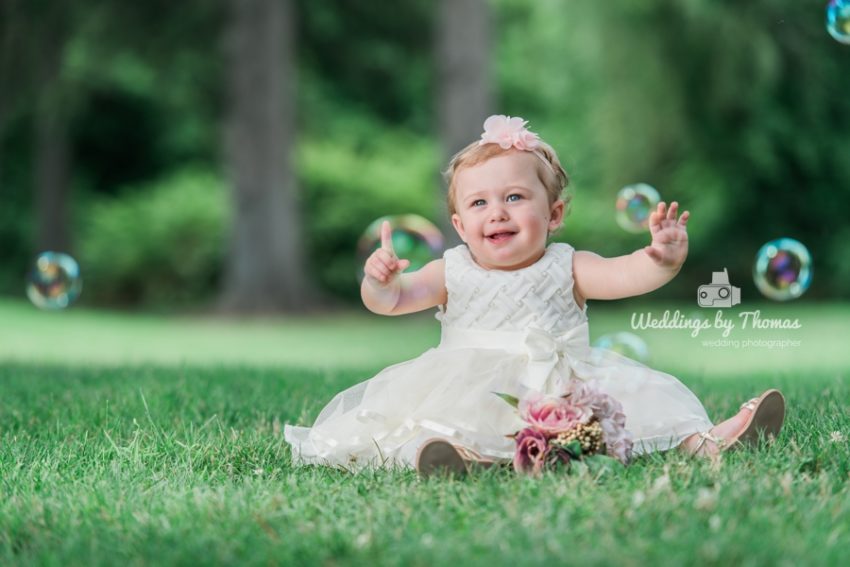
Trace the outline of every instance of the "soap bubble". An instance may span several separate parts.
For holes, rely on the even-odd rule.
[[[389,221],[392,232],[392,244],[397,257],[401,259],[406,259],[410,261],[410,266],[404,271],[414,271],[420,269],[429,262],[442,256],[444,249],[444,239],[440,230],[432,223],[419,215],[411,214],[381,217],[370,224],[359,238],[357,248],[358,270],[358,280],[364,277],[363,266],[370,255],[381,246],[381,227],[384,221]]]
[[[650,214],[656,209],[661,197],[657,190],[648,184],[639,183],[624,187],[618,193],[616,203],[616,218],[619,225],[625,230],[636,233],[648,230]]]
[[[82,287],[82,280],[77,262],[70,256],[66,254],[48,251],[40,254],[36,259],[28,275],[26,291],[29,299],[37,307],[47,310],[57,310],[66,308],[76,300],[80,294]]]
[[[838,41],[844,44],[850,44],[850,0],[831,0],[827,6],[826,11],[826,27],[831,36]]]
[[[649,360],[649,349],[645,342],[638,336],[627,332],[616,332],[600,336],[593,344],[594,347],[609,350],[615,352],[638,362],[645,363]]]
[[[798,241],[790,238],[780,238],[764,244],[757,253],[753,271],[753,276],[755,284],[763,295],[771,299],[782,301],[794,299],[802,295],[809,287],[812,277],[811,256],[806,247]]]

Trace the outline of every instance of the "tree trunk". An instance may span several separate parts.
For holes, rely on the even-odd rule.
[[[38,70],[38,98],[34,123],[35,209],[37,224],[36,244],[39,251],[50,250],[70,253],[72,247],[69,210],[70,176],[70,161],[71,157],[67,111],[62,97],[64,89],[61,78],[64,46],[64,33],[56,33],[43,41]]]
[[[5,112],[6,104],[4,96],[4,91],[0,88],[0,204],[2,204],[5,191],[5,188],[3,180],[4,176],[3,162],[4,158],[3,152],[4,148],[5,126]],[[0,60],[0,82],[3,76],[2,70],[3,61]],[[2,49],[2,39],[0,39],[0,49]]]
[[[294,67],[293,8],[291,0],[230,0],[231,12],[225,39],[226,43],[228,104],[225,128],[225,150],[232,190],[233,213],[228,257],[221,305],[225,310],[248,313],[303,310],[311,305],[313,299],[308,294],[303,248],[302,223],[291,156],[294,139],[294,104],[295,100]]]
[[[39,110],[35,126],[35,153],[37,236],[36,241],[39,251],[50,250],[70,253],[72,249],[69,210],[68,212],[70,181],[69,177],[70,165],[70,147],[68,136],[67,119],[59,109],[51,108],[49,104],[43,104]]]
[[[8,72],[10,55],[10,47],[9,32],[8,28],[10,16],[8,9],[7,0],[0,0],[0,85],[9,85],[11,74]],[[6,100],[8,96],[7,92],[8,88],[4,88],[0,90],[0,203],[2,203],[4,194],[3,177],[3,151],[5,131]]]
[[[455,153],[480,136],[484,119],[492,113],[493,104],[492,85],[489,66],[491,16],[488,0],[440,0],[436,34],[436,56],[438,72],[437,94],[439,133],[444,167]],[[442,228],[449,246],[460,242],[446,215],[442,214],[443,223]],[[445,202],[447,188],[443,182],[442,187],[441,202]]]

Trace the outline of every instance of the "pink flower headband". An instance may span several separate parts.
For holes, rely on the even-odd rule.
[[[484,121],[484,132],[481,136],[480,145],[491,143],[497,144],[503,149],[515,148],[521,150],[532,151],[539,146],[539,136],[524,127],[528,122],[519,117],[513,117],[502,115],[492,115]]]
[[[524,127],[529,122],[519,117],[513,117],[502,115],[492,115],[484,121],[484,131],[478,145],[493,143],[506,150],[512,147],[521,150],[531,152],[544,162],[549,169],[558,177],[553,165],[542,151],[536,151],[540,145],[539,136]]]

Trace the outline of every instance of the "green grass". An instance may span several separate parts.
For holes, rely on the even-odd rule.
[[[381,317],[361,309],[342,314],[234,320],[211,317],[135,315],[75,309],[59,312],[40,312],[27,302],[0,298],[0,360],[34,363],[110,366],[140,363],[205,365],[287,366],[317,369],[362,369],[385,366],[414,357],[439,343],[440,328],[431,311],[402,317]],[[702,310],[691,304],[634,301],[612,303],[592,302],[589,309],[591,340],[616,330],[637,333],[648,343],[651,366],[671,373],[736,378],[743,374],[796,371],[838,373],[850,368],[850,350],[845,345],[850,328],[850,303],[750,304],[723,311],[726,318],[738,322],[741,311],[760,310],[762,318],[798,319],[802,328],[794,330],[758,330],[735,328],[730,339],[798,339],[799,346],[784,348],[750,347],[707,347],[702,341],[723,338],[718,328],[704,331],[695,339],[687,329],[631,330],[632,313],[652,312],[655,317],[679,309],[688,319],[700,315],[713,318],[718,310]]]
[[[804,328],[795,331],[804,344],[785,359],[780,352],[707,349],[686,335],[667,330],[644,333],[656,366],[675,370],[717,421],[735,412],[739,403],[768,387],[781,387],[788,401],[787,423],[776,443],[757,450],[726,455],[720,465],[687,459],[675,452],[643,456],[618,476],[521,478],[503,471],[487,471],[463,480],[418,478],[412,470],[370,471],[356,475],[324,468],[292,468],[281,432],[284,423],[309,424],[333,394],[372,375],[386,364],[416,355],[436,342],[439,333],[429,318],[379,318],[361,314],[230,323],[223,320],[133,316],[93,312],[39,313],[18,302],[2,302],[0,341],[0,565],[283,564],[363,565],[524,564],[841,564],[850,552],[850,455],[846,347],[829,351],[846,338],[847,305],[781,307],[799,316]],[[592,307],[593,335],[623,328],[635,307],[619,305],[608,311]]]
[[[850,398],[848,383],[829,375],[780,380],[766,375],[743,382],[695,380],[688,382],[714,416],[727,414],[756,387],[781,386],[790,400],[787,425],[776,443],[757,451],[727,455],[719,468],[669,452],[641,458],[620,476],[599,479],[553,476],[533,480],[491,470],[464,480],[420,479],[411,471],[377,471],[355,475],[323,468],[290,468],[288,450],[279,433],[284,422],[308,422],[333,393],[362,377],[350,372],[336,373],[247,368],[135,367],[92,369],[7,364],[0,367],[0,488],[0,564],[196,564],[288,564],[417,565],[450,564],[461,557],[468,564],[537,564],[553,562],[624,565],[701,563],[712,564],[839,564],[850,551],[849,459],[847,444],[829,441],[832,431],[850,435],[850,420],[843,402]]]

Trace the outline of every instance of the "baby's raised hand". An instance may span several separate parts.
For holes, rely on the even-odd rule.
[[[668,210],[665,202],[661,201],[656,210],[650,215],[649,224],[652,241],[650,245],[643,248],[647,255],[661,267],[677,269],[682,265],[687,255],[688,247],[688,240],[686,225],[689,215],[688,211],[683,212],[677,221],[678,202],[672,202]]]
[[[364,272],[370,283],[378,287],[384,287],[390,285],[400,273],[410,266],[410,261],[405,259],[398,259],[395,253],[392,243],[392,233],[389,221],[384,221],[381,226],[381,247],[371,254],[365,263]]]

